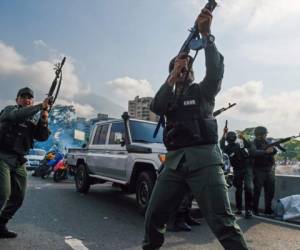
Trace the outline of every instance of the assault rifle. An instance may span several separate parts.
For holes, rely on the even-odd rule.
[[[267,145],[264,149],[266,149],[272,147],[279,147],[280,149],[281,145],[279,144],[285,143],[293,139],[299,138],[300,136],[300,134],[296,136],[285,137],[287,138],[280,139]]]
[[[215,117],[219,115],[225,111],[235,106],[237,104],[235,103],[232,104],[230,103],[229,102],[228,107],[224,107],[213,112],[213,116]]]
[[[55,64],[54,68],[55,72],[55,76],[54,80],[53,80],[49,91],[47,95],[50,99],[51,105],[50,103],[50,107],[48,111],[49,113],[53,105],[56,100],[61,86],[62,80],[62,68],[65,62],[66,58],[65,56],[60,63]]]
[[[204,37],[201,38],[199,34],[197,21],[194,25],[189,31],[191,32],[187,38],[184,42],[179,52],[179,54],[183,52],[186,52],[187,54],[191,51],[189,50],[195,50],[197,54],[197,52],[202,49],[205,48],[207,41]],[[214,0],[208,0],[208,2],[205,6],[205,8],[209,9],[212,13],[213,11],[217,5],[216,1]],[[196,55],[194,58],[195,59]]]

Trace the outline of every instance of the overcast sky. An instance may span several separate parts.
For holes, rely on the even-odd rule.
[[[67,60],[64,69],[64,80],[59,102],[65,104],[73,104],[80,116],[92,117],[98,112],[107,112],[116,117],[120,111],[127,109],[127,101],[137,96],[153,96],[167,76],[167,69],[169,61],[178,51],[200,10],[207,1],[197,0],[91,0],[87,1],[77,0],[56,0],[46,1],[30,0],[24,1],[0,0],[0,28],[1,32],[0,43],[0,108],[13,103],[17,89],[26,85],[32,87],[36,93],[36,101],[40,101],[47,92],[54,75],[52,68],[54,63],[66,56]],[[225,119],[229,120],[230,129],[242,129],[247,126],[266,125],[273,136],[286,136],[300,132],[300,75],[299,71],[300,61],[300,34],[298,25],[300,24],[300,0],[290,0],[286,2],[276,0],[222,0],[219,7],[215,10],[212,31],[215,36],[218,49],[225,56],[225,71],[222,89],[217,98],[216,109],[225,106],[230,102],[238,102],[237,106],[219,117],[221,128]],[[204,68],[203,53],[201,51],[194,68],[199,83],[204,77]]]

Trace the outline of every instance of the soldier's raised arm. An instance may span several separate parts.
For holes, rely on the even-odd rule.
[[[203,80],[200,84],[200,90],[203,95],[209,98],[214,98],[221,89],[221,84],[224,72],[224,58],[218,51],[214,42],[214,37],[210,33],[210,29],[208,30],[206,28],[209,23],[209,28],[212,20],[212,15],[210,11],[204,8],[200,14],[197,21],[198,23],[198,28],[203,37],[206,37],[207,41],[207,45],[205,49],[205,56],[206,74]]]
[[[38,104],[36,105],[28,107],[25,107],[21,109],[18,108],[18,106],[9,106],[5,108],[2,112],[0,116],[0,122],[9,121],[18,121],[24,119],[24,118],[32,116],[42,110],[42,104]]]
[[[50,102],[49,98],[46,98],[42,103],[31,106],[23,107],[20,109],[18,106],[14,105],[8,106],[1,112],[0,117],[0,122],[11,121],[18,121],[34,115],[40,111],[44,110],[48,108],[48,103]]]

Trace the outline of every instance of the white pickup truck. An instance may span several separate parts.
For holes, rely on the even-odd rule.
[[[87,193],[92,184],[111,182],[115,185],[119,186],[122,190],[132,193],[136,192],[136,198],[139,209],[141,213],[145,212],[157,175],[157,171],[160,167],[165,157],[166,150],[162,138],[162,129],[160,129],[155,139],[153,133],[156,127],[156,123],[142,120],[132,119],[125,112],[120,119],[111,120],[96,123],[91,132],[90,139],[85,148],[69,149],[66,157],[67,163],[75,169],[75,183],[77,191],[83,193]]]

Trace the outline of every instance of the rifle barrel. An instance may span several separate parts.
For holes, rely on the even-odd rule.
[[[299,135],[297,136],[291,136],[286,138],[280,139],[275,142],[271,143],[266,146],[266,149],[270,147],[275,147],[283,143],[285,143],[293,139],[300,137]]]

